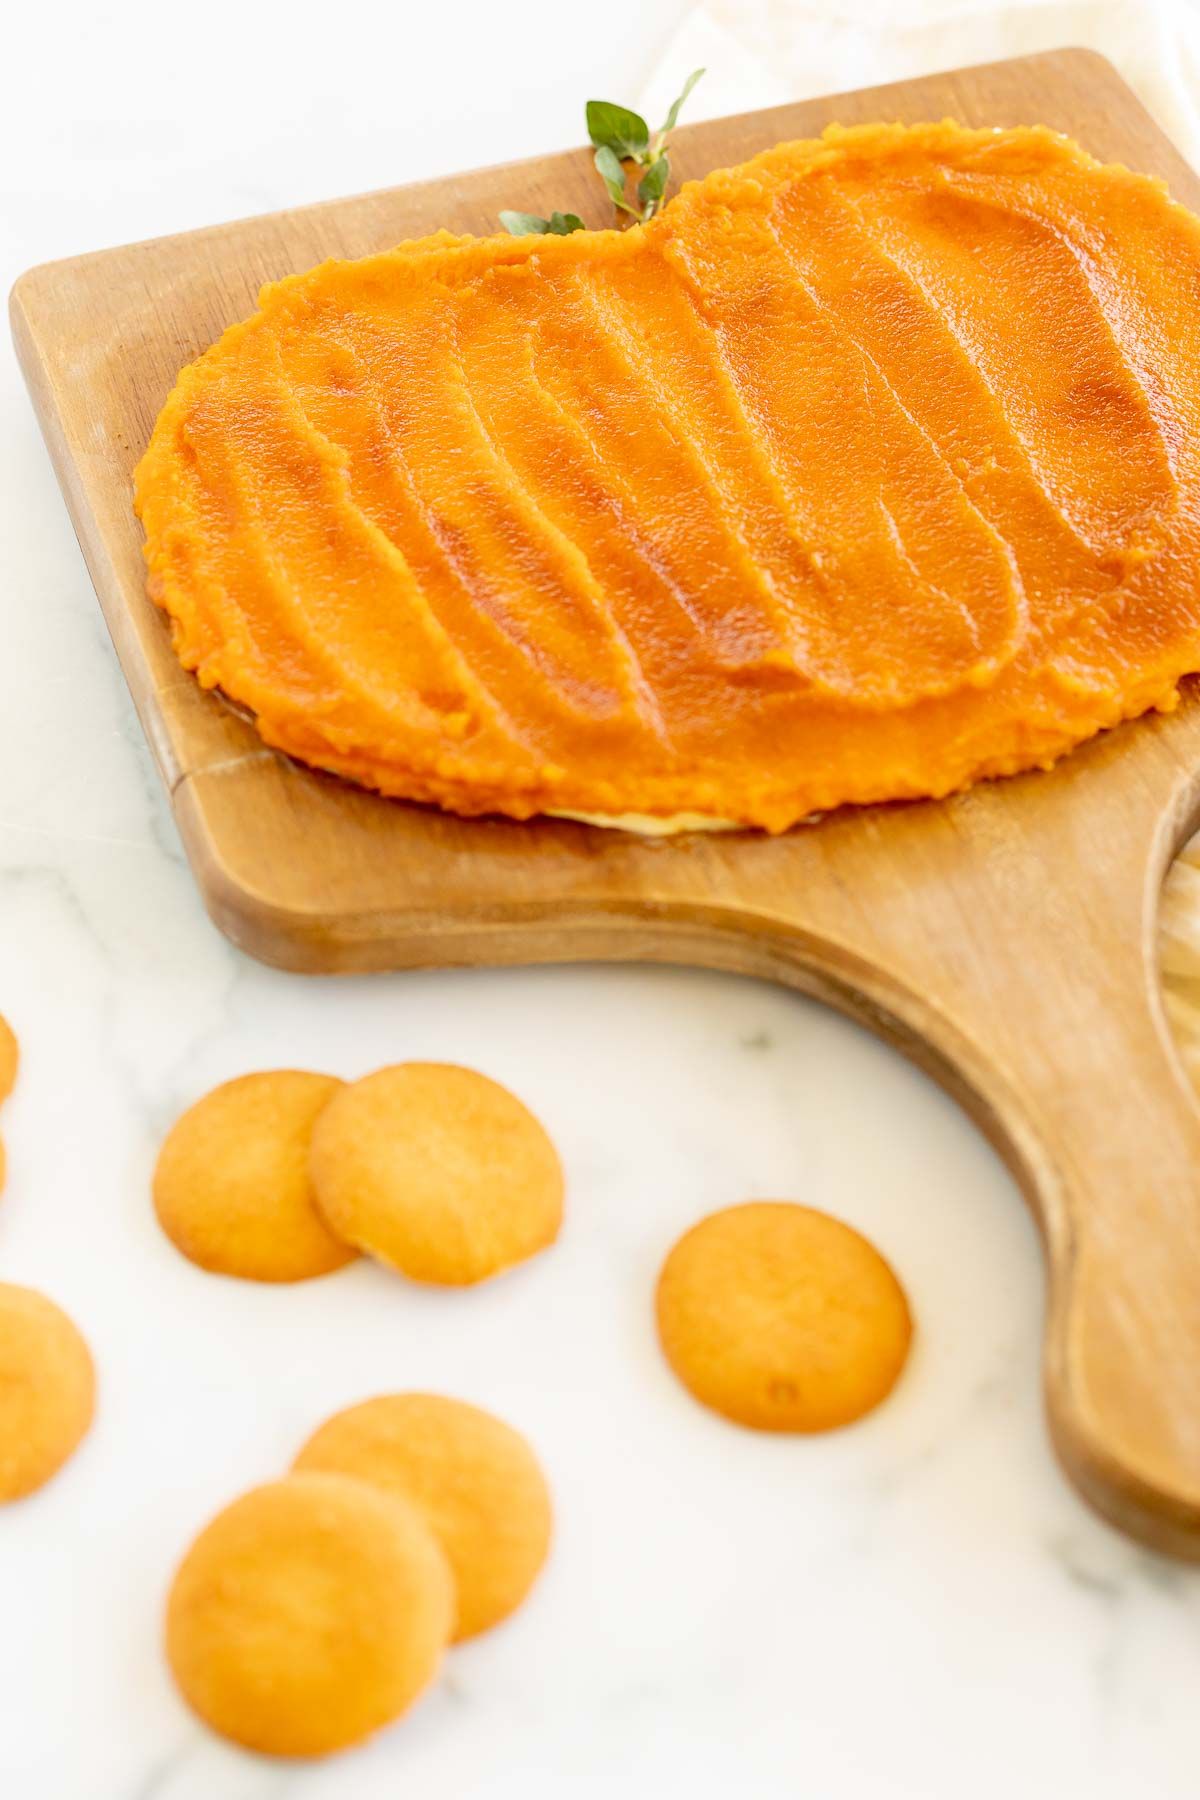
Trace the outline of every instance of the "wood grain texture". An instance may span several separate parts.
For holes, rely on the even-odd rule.
[[[693,962],[769,978],[816,995],[872,1026],[932,1072],[973,1114],[1021,1180],[1043,1230],[1050,1278],[1045,1369],[1049,1421],[1062,1462],[1083,1493],[1116,1524],[1164,1550],[1200,1560],[1200,1115],[1166,1025],[1155,965],[1156,911],[1165,868],[1200,809],[1200,701],[1094,741],[1053,772],[984,786],[949,802],[846,811],[776,841],[745,835],[645,842],[565,823],[468,822],[376,798],[289,763],[263,748],[251,726],[178,669],[163,620],[143,596],[139,530],[130,511],[130,474],[179,366],[252,307],[259,284],[333,254],[360,255],[439,226],[488,231],[500,207],[573,209],[601,223],[588,154],[577,152],[75,259],[31,271],[13,292],[13,328],[27,378],[123,666],[213,918],[239,945],[286,968],[318,970],[599,958]],[[838,120],[957,118],[972,125],[1044,122],[1073,133],[1092,153],[1166,176],[1178,197],[1200,210],[1200,185],[1110,68],[1092,53],[1065,51],[681,129],[676,163],[690,176]]]

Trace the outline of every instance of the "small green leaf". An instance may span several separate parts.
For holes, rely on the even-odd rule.
[[[608,101],[589,100],[586,107],[587,128],[591,142],[598,149],[609,148],[618,159],[644,159],[649,145],[649,129],[644,119],[636,112]]]
[[[610,146],[604,145],[596,150],[594,160],[596,169],[604,182],[614,206],[636,216],[636,211],[625,198],[625,177],[621,162]]]
[[[665,122],[659,134],[659,143],[674,129],[681,108],[705,72],[704,67],[693,71],[687,79],[682,90],[671,106]]]
[[[499,213],[499,220],[504,229],[512,235],[517,236],[546,233],[552,229],[551,222],[539,216],[517,211],[506,210]]]
[[[532,235],[568,235],[578,230],[586,229],[583,220],[573,213],[552,212],[549,219],[527,213],[507,210],[499,213],[499,220],[506,231],[515,236]]]
[[[669,159],[665,150],[652,162],[638,185],[637,196],[643,210],[642,216],[646,220],[653,215],[668,183],[669,175]]]

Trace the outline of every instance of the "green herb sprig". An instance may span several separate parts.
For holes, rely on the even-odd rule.
[[[586,229],[583,220],[573,213],[551,212],[549,219],[519,211],[503,210],[499,215],[499,219],[505,230],[515,236],[540,234],[555,235],[568,235],[577,230]]]
[[[644,117],[629,109],[609,101],[589,100],[586,106],[587,133],[594,148],[594,165],[617,212],[640,222],[648,221],[660,207],[671,175],[668,142],[682,107],[705,71],[699,68],[691,73],[658,132],[652,135]],[[553,211],[547,219],[524,212],[504,211],[499,214],[500,223],[511,235],[566,235],[586,227],[578,215]],[[636,190],[636,205],[629,200],[627,163],[642,171]]]

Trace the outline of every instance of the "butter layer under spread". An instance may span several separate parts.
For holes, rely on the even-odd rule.
[[[153,598],[168,611],[181,662],[252,711],[268,744],[377,789],[467,813],[701,816],[779,829],[840,803],[942,795],[979,778],[1046,764],[1099,729],[1175,700],[1178,680],[1200,668],[1200,225],[1154,181],[1096,161],[1048,130],[972,131],[947,124],[834,129],[690,184],[649,226],[552,238],[430,238],[357,261],[333,261],[264,289],[258,310],[180,375],[135,476]]]

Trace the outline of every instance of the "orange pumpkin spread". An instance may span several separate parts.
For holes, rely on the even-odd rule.
[[[559,237],[430,238],[357,261],[332,261],[263,290],[259,310],[181,374],[136,475],[152,596],[168,611],[183,664],[253,712],[266,743],[371,787],[464,813],[702,816],[779,829],[836,804],[945,794],[979,778],[1042,765],[1119,719],[1174,705],[1179,678],[1200,668],[1200,225],[1154,181],[1097,162],[1049,130],[971,131],[948,124],[835,129],[691,184],[648,226]]]

